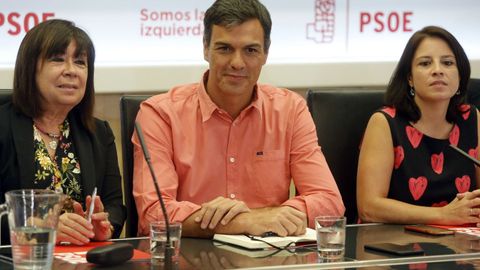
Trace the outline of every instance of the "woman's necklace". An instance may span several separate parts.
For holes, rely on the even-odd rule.
[[[35,122],[34,124],[35,128],[42,133],[48,136],[52,140],[47,144],[50,149],[55,150],[57,150],[56,149],[58,145],[58,141],[61,137],[61,134],[50,133],[45,131],[38,127],[38,126]]]

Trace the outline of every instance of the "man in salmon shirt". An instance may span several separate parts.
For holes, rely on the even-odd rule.
[[[290,90],[257,83],[262,67],[266,62],[270,43],[271,21],[268,10],[257,0],[217,0],[205,13],[204,23],[205,29],[203,41],[205,59],[210,65],[199,82],[175,87],[168,92],[152,97],[141,104],[137,119],[143,130],[170,222],[182,222],[182,236],[209,237],[216,233],[261,235],[267,232],[273,232],[281,236],[304,234],[307,226],[314,227],[314,217],[321,215],[343,215],[345,209],[339,191],[319,146],[314,123],[303,98]],[[149,234],[149,223],[163,219],[159,201],[137,137],[134,133],[132,140],[134,147],[134,186],[133,191],[139,216],[139,235]],[[289,188],[292,178],[296,188],[297,195],[289,199]]]

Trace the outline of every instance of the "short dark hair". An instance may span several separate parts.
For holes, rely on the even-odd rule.
[[[406,117],[410,121],[416,122],[421,118],[421,113],[419,108],[414,101],[413,97],[409,95],[410,87],[408,79],[411,75],[413,58],[416,51],[420,44],[425,38],[430,37],[438,38],[446,42],[452,51],[455,57],[459,74],[459,94],[452,97],[450,101],[446,117],[446,121],[453,122],[456,116],[462,113],[461,109],[459,105],[464,103],[466,99],[467,87],[471,72],[469,60],[465,52],[460,44],[454,36],[445,29],[435,26],[428,26],[414,33],[408,41],[401,57],[387,87],[385,98],[386,105],[396,107],[397,111]]]
[[[270,37],[272,24],[270,15],[265,6],[259,0],[216,0],[213,5],[208,8],[205,14],[204,21],[204,30],[203,41],[208,47],[210,44],[213,25],[217,25],[225,27],[230,27],[238,25],[252,19],[258,19],[263,28],[264,36],[264,50],[267,54],[271,43]]]
[[[39,90],[36,83],[37,62],[65,52],[71,41],[76,41],[76,56],[86,53],[87,58],[88,74],[85,93],[83,99],[71,111],[75,116],[79,118],[84,126],[89,130],[93,132],[94,128],[94,121],[93,114],[95,98],[94,89],[94,66],[95,52],[93,44],[88,35],[81,29],[76,27],[74,23],[66,20],[57,19],[53,19],[42,22],[28,31],[22,41],[17,55],[14,73],[14,78],[12,100],[15,108],[27,116],[33,118],[41,116],[43,112],[40,106],[40,99]]]

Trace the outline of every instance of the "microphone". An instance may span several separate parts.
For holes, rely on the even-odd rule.
[[[461,149],[451,144],[449,146],[457,152],[471,161],[475,164],[475,165],[480,167],[480,161],[474,158],[467,153]]]
[[[164,256],[166,269],[172,269],[172,257],[174,249],[171,245],[170,238],[170,226],[166,209],[164,202],[161,195],[159,186],[158,186],[156,177],[151,163],[151,159],[143,136],[142,130],[139,124],[135,122],[134,126],[143,151],[144,157],[146,161],[150,171],[158,199],[160,203],[165,222],[166,230],[166,235],[165,254]]]

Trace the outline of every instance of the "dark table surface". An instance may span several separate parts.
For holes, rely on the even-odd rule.
[[[389,225],[377,224],[375,225],[361,225],[347,226],[345,258],[338,262],[326,262],[317,256],[316,246],[296,249],[291,252],[270,250],[266,251],[249,251],[214,242],[208,239],[182,238],[181,243],[180,257],[174,269],[222,269],[245,268],[274,269],[380,269],[480,269],[480,237],[457,233],[453,235],[441,236],[431,236],[420,233],[405,231],[402,225]],[[425,251],[424,255],[406,257],[364,250],[364,244],[387,242],[402,244],[413,243]],[[162,266],[152,266],[149,260],[137,261],[131,261],[115,267],[106,268],[88,264],[80,264],[74,265],[62,260],[54,259],[53,269],[71,270],[96,269],[130,269],[134,270],[151,269],[162,269]],[[149,238],[138,238],[136,239],[121,239],[117,241],[127,241],[140,250],[148,252],[149,248]],[[0,269],[14,269],[11,264],[0,261]],[[10,247],[4,247],[0,250],[7,251]]]

